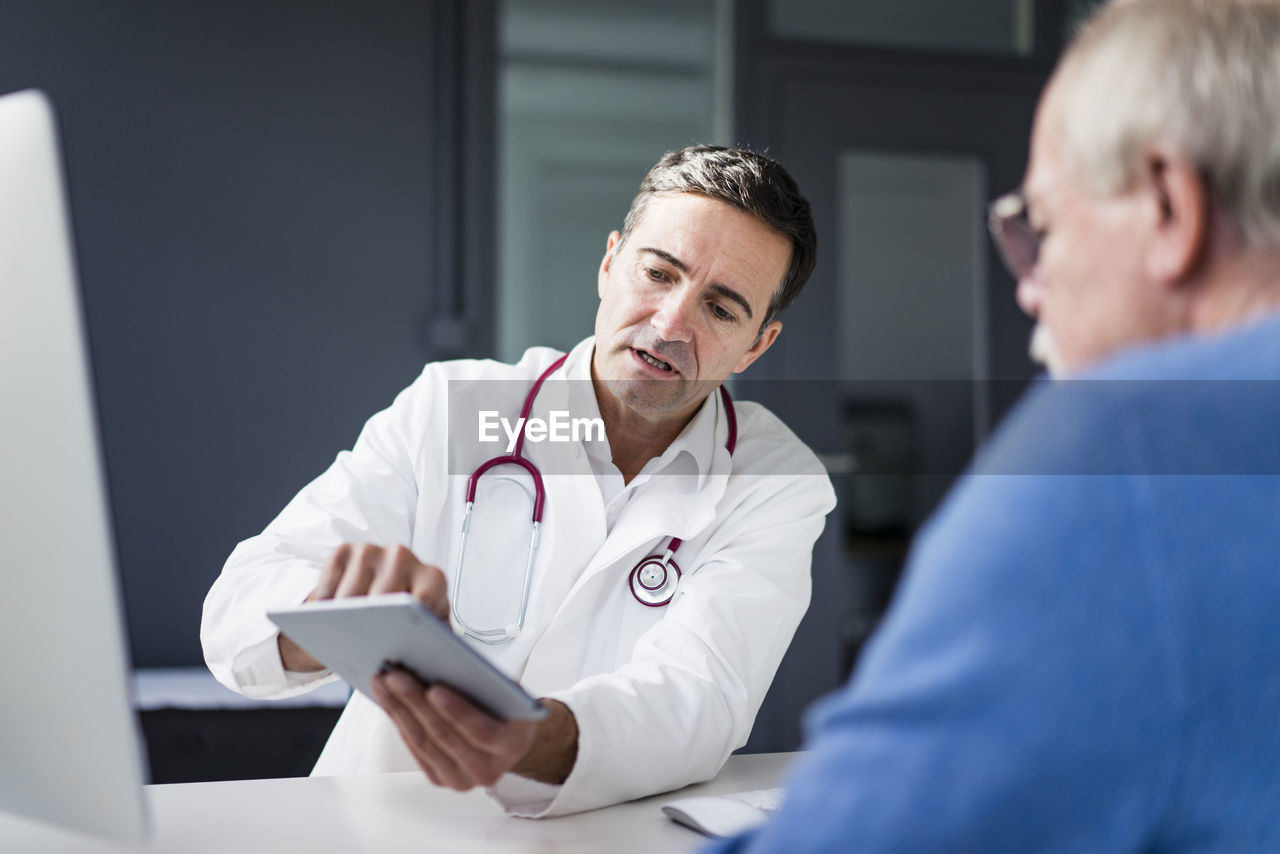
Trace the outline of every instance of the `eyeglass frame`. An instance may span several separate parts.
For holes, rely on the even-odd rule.
[[[1038,262],[1042,236],[1032,227],[1028,217],[1028,204],[1023,190],[1019,188],[1003,195],[991,202],[988,208],[987,226],[993,241],[1003,262],[1016,281],[1032,274]]]

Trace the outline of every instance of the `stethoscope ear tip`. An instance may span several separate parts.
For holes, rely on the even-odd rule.
[[[516,639],[521,633],[521,628],[518,624],[514,623],[506,626],[504,630],[505,635],[510,639]]]

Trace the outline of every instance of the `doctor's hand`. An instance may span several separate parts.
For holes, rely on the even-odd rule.
[[[446,594],[446,578],[439,568],[422,562],[408,549],[402,546],[385,548],[369,544],[343,544],[336,549],[322,571],[318,583],[304,601],[310,601],[401,592],[409,592],[447,624],[449,620],[449,605]],[[322,670],[323,665],[281,632],[277,642],[285,670],[301,672]]]
[[[541,721],[502,721],[491,716],[442,684],[425,688],[414,676],[395,668],[373,679],[375,697],[397,727],[406,745],[431,783],[461,791],[494,784],[504,773],[511,772],[543,782],[559,784],[565,781],[576,759],[578,732],[576,722],[567,706],[555,700],[541,700],[550,713]]]

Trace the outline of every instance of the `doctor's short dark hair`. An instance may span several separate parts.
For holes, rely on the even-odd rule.
[[[692,193],[728,203],[750,214],[790,238],[792,245],[790,264],[784,279],[773,295],[761,326],[761,330],[792,303],[811,274],[816,262],[816,232],[809,204],[794,180],[781,164],[755,152],[708,145],[697,145],[665,154],[645,177],[629,208],[615,252],[625,244],[651,198],[658,194]]]

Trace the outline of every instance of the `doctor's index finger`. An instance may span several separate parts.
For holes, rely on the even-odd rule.
[[[383,548],[368,593],[373,594],[411,591],[416,576],[427,567],[404,545],[395,545]]]
[[[424,689],[406,673],[390,670],[375,677],[373,681],[374,694],[379,704],[399,731],[401,738],[422,770],[433,784],[453,787],[453,777],[457,776],[456,769],[451,767],[452,761],[433,743],[413,710],[412,705],[425,704]]]
[[[444,685],[433,685],[426,691],[426,698],[441,719],[447,722],[456,735],[473,748],[486,754],[497,754],[517,759],[527,750],[529,733],[535,726],[532,722],[518,721],[507,721],[494,717]]]
[[[375,545],[366,543],[357,545],[348,545],[348,555],[341,573],[334,596],[340,598],[364,595],[368,593],[384,556],[384,549]]]
[[[351,544],[342,544],[336,548],[323,568],[316,586],[313,592],[309,598],[317,600],[330,599],[334,598],[346,567],[351,551]]]
[[[449,785],[460,790],[478,785],[493,785],[503,773],[509,770],[524,751],[508,738],[501,736],[502,723],[485,715],[455,694],[437,685],[426,690],[426,702],[414,705],[413,712],[434,747],[444,754],[460,773],[459,778]],[[442,695],[455,698],[459,704],[487,718],[488,737],[478,740],[471,725],[459,725],[459,719],[447,713],[439,701]]]
[[[449,605],[447,595],[447,583],[443,572],[437,567],[429,565],[421,565],[421,570],[415,576],[409,589],[412,595],[430,609],[447,625],[450,621]]]

